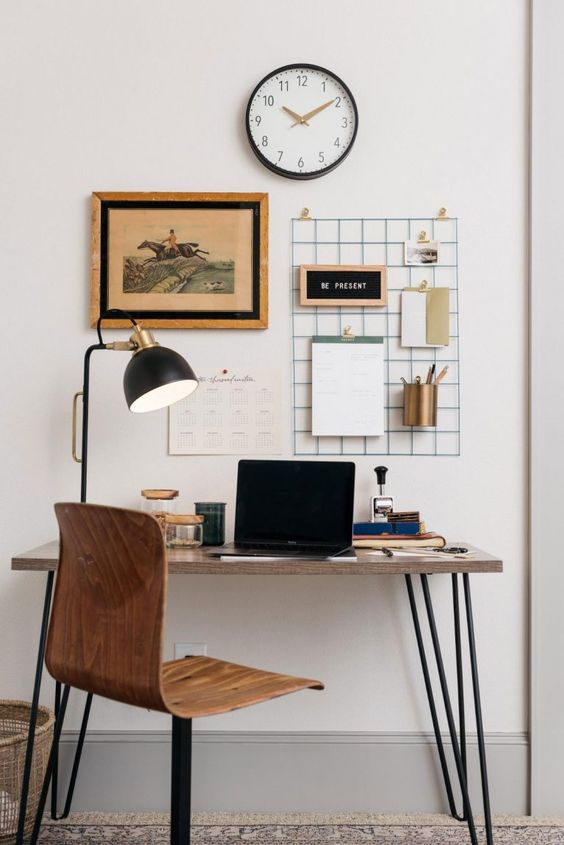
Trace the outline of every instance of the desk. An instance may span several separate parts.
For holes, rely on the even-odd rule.
[[[469,575],[502,572],[502,563],[499,558],[469,546],[473,554],[471,558],[441,559],[416,555],[387,558],[371,555],[369,550],[359,548],[357,562],[289,559],[267,560],[223,560],[209,556],[206,549],[184,550],[168,550],[169,574],[250,575],[404,575],[427,695],[450,812],[457,820],[467,822],[472,845],[478,845],[467,782],[466,737],[464,701],[464,671],[458,577],[462,576],[470,663],[478,741],[482,792],[487,844],[493,845],[489,793]],[[24,772],[17,845],[22,845],[36,713],[38,705],[53,582],[58,560],[58,542],[51,542],[12,558],[12,570],[48,572],[32,704],[32,712]],[[434,613],[429,582],[429,575],[451,575],[456,659],[456,688],[458,707],[458,727],[455,721]],[[427,617],[463,803],[462,812],[457,811],[445,754],[416,598],[412,581],[413,575],[420,578]],[[69,814],[92,697],[88,696],[62,818]],[[54,776],[51,815],[57,817],[57,784]]]

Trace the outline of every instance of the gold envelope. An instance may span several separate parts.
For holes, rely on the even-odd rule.
[[[426,340],[428,344],[449,346],[449,287],[438,287],[426,290]]]

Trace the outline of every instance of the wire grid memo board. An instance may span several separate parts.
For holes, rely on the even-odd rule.
[[[445,219],[407,217],[403,218],[292,218],[292,295],[294,428],[293,447],[295,455],[419,455],[460,456],[459,314],[458,309],[458,217]],[[355,335],[381,336],[384,340],[384,409],[385,431],[382,436],[358,437],[314,436],[311,432],[312,337],[318,335],[339,336],[349,324]],[[388,299],[385,307],[300,306],[299,267],[303,264],[359,264],[386,265],[388,269]],[[401,293],[404,288],[416,287],[424,280],[432,287],[449,287],[449,343],[448,347],[401,347]],[[437,373],[448,363],[447,375],[438,387],[437,426],[432,428],[402,426],[403,396],[402,376],[410,384],[419,375],[424,382],[429,366],[435,363]],[[439,264],[424,266],[405,266],[404,261],[404,240],[415,240],[423,229],[430,240],[439,240]]]

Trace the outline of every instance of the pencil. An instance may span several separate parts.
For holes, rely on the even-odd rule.
[[[437,376],[434,383],[437,384],[446,376],[449,367],[450,366],[446,365],[445,366],[440,372]]]

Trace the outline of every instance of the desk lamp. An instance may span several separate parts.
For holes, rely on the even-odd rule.
[[[82,465],[81,474],[81,502],[86,502],[88,443],[89,388],[90,360],[92,353],[97,350],[131,351],[133,355],[125,370],[123,384],[126,401],[130,410],[136,414],[166,407],[190,395],[198,387],[198,379],[185,359],[175,351],[159,345],[150,330],[142,328],[131,315],[120,309],[110,309],[101,314],[97,322],[98,343],[91,345],[85,352],[84,363],[83,389],[75,395],[73,402],[73,435],[72,452],[74,460]],[[132,322],[133,332],[128,341],[103,342],[101,328],[102,319],[119,314]],[[81,395],[83,404],[82,423],[82,449],[80,458],[76,451],[76,438],[77,400]]]
[[[97,322],[98,343],[92,345],[85,351],[84,364],[83,389],[73,397],[73,428],[72,451],[74,460],[81,464],[81,502],[86,502],[87,475],[90,357],[95,350],[131,351],[133,355],[125,370],[123,383],[126,402],[133,413],[141,413],[166,407],[190,395],[198,387],[198,380],[191,367],[182,356],[170,349],[159,345],[150,330],[143,329],[130,314],[120,309],[109,309],[102,314]],[[52,780],[52,819],[65,818],[69,815],[92,702],[92,694],[88,693],[86,701],[66,799],[62,815],[57,816],[58,751],[55,747],[55,752]],[[101,331],[101,321],[111,315],[118,315],[131,321],[134,330],[128,341],[103,342]],[[26,760],[25,788],[22,792],[17,843],[23,842],[23,830],[27,797],[31,755],[28,750]],[[83,403],[82,424],[82,448],[80,458],[76,451],[76,439],[77,401],[81,395]],[[61,705],[61,687],[57,682],[55,697],[55,713],[57,714]],[[47,588],[46,608],[50,602],[51,578]],[[34,700],[38,700],[39,686],[37,679]],[[38,666],[43,664],[41,648]]]

